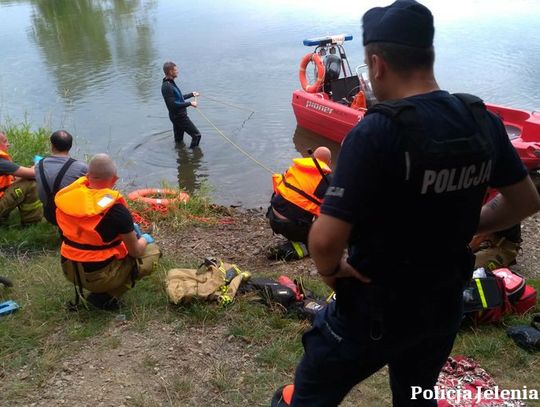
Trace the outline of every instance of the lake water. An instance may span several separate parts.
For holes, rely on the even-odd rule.
[[[266,205],[271,192],[271,174],[247,158],[220,135],[218,129],[265,166],[275,171],[283,171],[293,158],[309,148],[325,143],[336,153],[340,147],[298,128],[290,104],[292,91],[299,87],[298,67],[301,57],[311,49],[301,45],[304,38],[350,32],[355,38],[345,45],[352,67],[363,63],[360,17],[369,7],[386,4],[390,1],[250,0],[201,0],[190,2],[171,0],[0,0],[0,120],[27,121],[34,127],[65,128],[76,137],[75,156],[82,157],[100,152],[110,153],[119,164],[122,190],[159,185],[162,180],[192,190],[207,184],[215,201],[249,207]],[[475,93],[489,102],[531,110],[540,109],[540,0],[460,0],[450,1],[424,1],[435,14],[436,73],[440,86],[451,91]],[[190,116],[203,134],[200,150],[175,149],[170,125],[160,91],[162,75],[161,66],[165,60],[174,60],[180,67],[180,77],[176,80],[184,93],[200,91],[199,110],[189,109]]]

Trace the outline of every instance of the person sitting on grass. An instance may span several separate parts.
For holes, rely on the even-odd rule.
[[[36,163],[36,180],[39,198],[43,204],[44,212],[44,216],[49,223],[56,225],[54,198],[58,190],[67,186],[79,178],[87,173],[87,163],[71,158],[69,154],[73,142],[73,138],[71,134],[64,130],[59,130],[52,133],[50,137],[51,149],[51,156],[43,158]]]
[[[330,182],[331,151],[325,147],[318,147],[313,153],[312,157],[298,158],[293,159],[293,163],[284,174],[273,174],[273,188],[274,192],[271,199],[271,203],[266,215],[274,233],[282,235],[290,241],[269,252],[269,257],[281,258],[286,260],[305,257],[309,254],[306,247],[308,234],[313,221],[319,216],[322,201]]]
[[[84,289],[91,291],[86,300],[97,308],[114,310],[120,306],[119,297],[134,285],[135,281],[152,273],[161,254],[150,234],[141,234],[133,219],[126,202],[120,193],[113,188],[118,178],[116,166],[107,154],[96,154],[89,163],[87,176],[82,177],[58,192],[55,198],[57,223],[62,233],[61,258],[61,265],[66,278],[75,284],[76,295],[75,307]]]
[[[10,144],[7,137],[4,133],[0,132],[0,225],[8,223],[8,219],[10,214],[15,208],[19,208],[21,224],[24,225],[34,224],[40,222],[43,216],[43,208],[38,196],[35,178],[34,168],[21,166],[13,162],[8,151]]]

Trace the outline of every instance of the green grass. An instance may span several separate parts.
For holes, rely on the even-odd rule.
[[[42,127],[36,130],[32,130],[30,125],[27,123],[14,124],[8,120],[2,127],[1,129],[6,135],[11,145],[9,152],[14,162],[20,165],[28,166],[32,166],[34,162],[32,162],[34,155],[45,155],[49,150],[49,141],[50,131]]]
[[[7,255],[17,255],[24,252],[41,252],[49,250],[56,250],[60,244],[60,240],[58,232],[56,228],[44,220],[40,223],[22,227],[20,224],[18,209],[11,212],[8,225],[0,226],[0,253]]]
[[[237,298],[232,305],[224,307],[199,301],[177,306],[169,304],[164,288],[166,270],[175,267],[189,267],[195,264],[175,264],[174,260],[164,258],[156,273],[141,281],[125,295],[126,306],[117,313],[124,314],[129,324],[122,328],[150,335],[156,323],[168,325],[174,333],[190,335],[192,327],[203,333],[206,328],[217,328],[225,337],[220,338],[230,355],[211,360],[203,366],[184,366],[174,375],[166,379],[156,376],[162,395],[159,400],[144,390],[132,395],[127,405],[150,406],[161,404],[194,406],[201,405],[197,390],[201,385],[190,369],[205,370],[205,385],[212,390],[213,398],[206,400],[206,405],[267,406],[274,389],[293,380],[295,368],[302,354],[301,335],[310,326],[307,322],[286,314],[278,307],[271,309],[247,296]],[[10,226],[0,229],[0,274],[11,279],[16,285],[10,289],[0,288],[0,301],[14,300],[22,307],[17,313],[0,319],[0,390],[7,403],[25,399],[25,395],[34,392],[59,370],[65,357],[74,355],[85,340],[102,336],[97,346],[98,350],[118,349],[122,346],[122,330],[111,336],[103,335],[115,320],[116,314],[81,307],[78,312],[67,312],[66,303],[73,298],[73,285],[65,280],[60,267],[58,249],[60,242],[55,228],[45,223],[23,228],[19,228],[16,210],[10,218]],[[537,388],[540,375],[540,353],[527,353],[516,346],[505,334],[506,326],[529,322],[530,315],[505,317],[500,326],[485,326],[463,329],[458,336],[453,353],[472,357],[492,375],[501,388]],[[168,230],[177,231],[192,223],[213,225],[229,214],[226,209],[212,205],[204,188],[186,203],[175,203],[163,214],[135,202],[133,206],[159,228],[166,222]],[[46,149],[46,130],[32,132],[27,125],[7,126],[8,137],[14,146],[14,160],[29,166],[33,154],[43,154]],[[386,369],[353,390],[343,406],[372,405],[389,406],[391,402]],[[316,278],[305,278],[305,285],[319,297],[328,294],[328,288]],[[159,363],[156,357],[148,354],[141,360],[139,368],[151,377]],[[31,380],[17,379],[14,374],[24,368],[31,372]],[[527,281],[540,291],[540,279]]]
[[[308,327],[308,323],[253,301],[250,297],[240,297],[229,307],[198,302],[177,307],[168,303],[163,287],[164,271],[174,265],[166,259],[157,273],[142,281],[126,295],[127,307],[121,311],[130,322],[129,329],[150,333],[149,328],[157,322],[171,325],[176,332],[183,333],[191,327],[224,327],[231,349],[237,349],[231,358],[246,353],[257,369],[246,372],[234,368],[226,360],[216,360],[204,366],[208,382],[218,398],[232,405],[265,406],[275,387],[292,380],[295,367],[302,354],[301,335]],[[102,334],[115,318],[115,314],[82,308],[76,313],[66,312],[65,303],[73,298],[73,286],[63,278],[57,254],[44,254],[4,259],[0,260],[0,270],[14,281],[15,288],[0,290],[0,301],[12,299],[21,305],[21,311],[0,320],[0,372],[14,372],[26,365],[32,373],[33,381],[13,380],[3,395],[8,401],[22,397],[42,384],[60,368],[62,359],[75,350],[74,343]],[[453,353],[473,357],[492,375],[501,387],[508,388],[535,387],[540,376],[540,355],[528,353],[515,346],[505,334],[503,326],[482,326],[474,329],[468,327],[459,334]],[[188,374],[179,374],[160,384],[174,405],[195,405],[197,384]],[[360,400],[383,400],[382,405],[389,405],[387,374],[382,372],[353,391],[345,405],[354,405]],[[132,405],[154,405],[159,402],[150,394],[133,395]],[[158,362],[152,355],[142,359],[140,368],[151,376]],[[105,337],[100,349],[117,349],[121,344],[121,336]],[[528,323],[529,315],[521,317],[506,317],[503,324]],[[307,278],[306,285],[312,289],[320,284],[316,278]],[[528,281],[536,286],[540,286],[540,280]]]

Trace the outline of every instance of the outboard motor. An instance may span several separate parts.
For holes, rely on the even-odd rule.
[[[331,81],[339,78],[341,71],[341,58],[335,54],[329,54],[325,56],[324,63],[326,72],[325,75],[325,84],[329,84]]]

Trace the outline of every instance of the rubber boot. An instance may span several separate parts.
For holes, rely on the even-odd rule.
[[[308,249],[304,243],[298,242],[289,241],[277,247],[271,249],[268,255],[269,259],[283,260],[285,261],[298,260],[305,257],[309,255]]]

